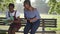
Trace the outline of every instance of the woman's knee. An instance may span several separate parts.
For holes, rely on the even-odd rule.
[[[18,28],[14,28],[13,31],[15,31],[15,32],[19,30]]]
[[[12,28],[10,28],[9,27],[8,32],[11,32],[12,30]]]
[[[8,33],[11,33],[11,30],[8,30]]]
[[[24,28],[24,32],[26,32],[26,28]]]
[[[12,30],[10,28],[8,31],[8,34],[11,34],[12,32]]]

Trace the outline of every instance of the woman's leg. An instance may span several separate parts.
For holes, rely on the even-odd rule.
[[[30,34],[35,34],[35,33],[37,30],[40,24],[40,20],[37,20],[37,21],[33,23]]]
[[[12,28],[10,28],[9,27],[8,34],[12,34]]]
[[[12,34],[16,34],[14,33],[19,30],[18,28],[13,28],[12,33]]]
[[[16,34],[14,33],[20,29],[20,25],[18,24],[11,24],[9,30],[8,29],[8,34]],[[19,25],[19,26],[18,27],[18,25]]]
[[[9,34],[15,34],[15,32],[19,30],[19,28],[9,28],[8,33]]]
[[[24,34],[28,34],[29,31],[31,27],[31,24],[29,23],[27,23],[24,29]]]

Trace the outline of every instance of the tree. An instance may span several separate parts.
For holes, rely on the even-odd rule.
[[[0,0],[0,10],[4,11],[6,7],[7,9],[8,7],[9,2],[10,3],[14,3],[16,1],[14,0]]]
[[[56,14],[60,14],[60,5],[60,1],[58,0],[59,1],[58,3],[57,0],[49,0],[48,4],[50,7],[49,14],[51,14],[55,12]]]

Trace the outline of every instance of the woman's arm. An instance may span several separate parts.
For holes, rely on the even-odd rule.
[[[26,13],[26,9],[24,7],[24,17],[27,21]]]
[[[39,13],[37,9],[35,9],[35,13],[36,17],[32,19],[30,19],[30,22],[36,21],[36,20],[40,19],[40,17]]]

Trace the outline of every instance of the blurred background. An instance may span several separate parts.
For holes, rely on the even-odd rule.
[[[39,13],[41,17],[41,18],[54,18],[57,19],[57,28],[46,28],[46,30],[52,30],[53,31],[53,30],[57,32],[57,34],[59,34],[60,31],[60,0],[30,0],[31,1],[31,4],[32,6],[38,9]],[[0,17],[5,17],[6,15],[5,15],[6,11],[8,11],[8,5],[9,3],[14,3],[15,4],[15,10],[19,11],[20,12],[20,16],[21,18],[24,18],[24,10],[23,9],[24,9],[23,2],[24,2],[24,0],[0,0]],[[4,29],[3,27],[5,27],[3,26],[3,27],[1,25],[0,28],[2,29],[2,28]],[[6,28],[5,29],[6,29]]]

